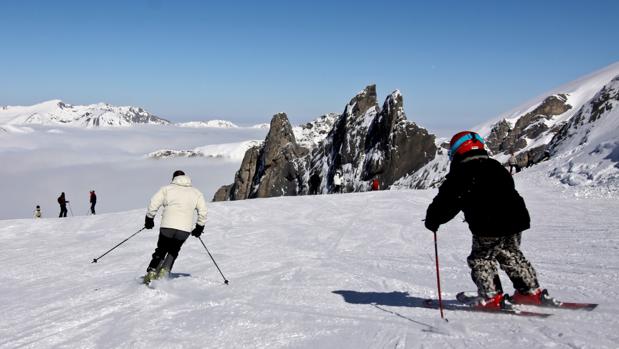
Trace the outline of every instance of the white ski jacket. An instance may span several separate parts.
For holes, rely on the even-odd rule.
[[[341,186],[342,184],[342,177],[340,173],[336,172],[333,177],[333,184],[337,186]]]
[[[190,177],[184,176],[177,176],[173,179],[172,183],[161,188],[151,199],[148,207],[147,216],[151,218],[155,217],[160,207],[163,206],[162,220],[160,226],[163,228],[170,228],[188,232],[193,231],[193,213],[197,210],[198,217],[196,223],[204,227],[206,221],[207,209],[205,200],[202,193],[197,189],[192,187]]]

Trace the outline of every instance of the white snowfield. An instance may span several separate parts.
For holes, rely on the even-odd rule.
[[[193,121],[181,123],[177,123],[174,125],[181,127],[205,128],[238,128],[239,126],[229,121],[225,120],[209,120],[207,121]]]
[[[532,216],[532,228],[524,233],[522,248],[537,270],[540,282],[557,299],[600,303],[593,312],[528,308],[554,314],[546,319],[516,317],[511,315],[446,311],[447,322],[440,320],[438,310],[423,307],[422,300],[437,297],[432,233],[424,229],[422,220],[435,191],[388,191],[352,194],[261,199],[209,204],[209,215],[203,239],[229,282],[227,287],[199,241],[191,236],[184,246],[173,270],[177,277],[155,283],[152,290],[139,283],[156,244],[158,223],[154,230],[142,232],[94,264],[91,261],[142,227],[145,209],[86,217],[7,220],[0,223],[0,308],[3,312],[0,328],[0,348],[596,348],[616,348],[619,344],[619,289],[619,201],[591,197],[579,198],[542,178],[530,169],[515,176],[518,188],[525,199]],[[457,292],[474,289],[466,262],[470,247],[470,234],[460,215],[439,230],[438,241],[444,301],[453,301]],[[511,283],[501,274],[505,289],[512,293]]]

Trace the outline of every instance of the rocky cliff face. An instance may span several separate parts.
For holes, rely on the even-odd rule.
[[[300,173],[295,160],[307,154],[308,150],[298,145],[291,126],[285,113],[279,113],[273,117],[270,126],[270,130],[263,145],[250,148],[246,153],[240,168],[236,174],[233,185],[221,187],[215,195],[214,200],[237,200],[260,197],[269,197],[287,195],[296,195],[298,191],[298,185]]]
[[[547,141],[535,147],[522,151],[528,144],[536,142],[549,134],[552,136],[559,130],[559,127],[551,127],[552,123],[546,123],[554,117],[564,114],[573,107],[567,103],[567,96],[564,94],[557,94],[546,98],[542,103],[531,111],[521,116],[512,124],[503,119],[494,126],[486,140],[487,146],[493,154],[505,153],[503,154],[517,153],[517,157],[521,166],[524,166],[536,163],[542,160],[547,150]]]
[[[555,155],[559,150],[565,151],[569,148],[573,149],[588,143],[592,132],[603,116],[607,118],[616,118],[619,105],[619,75],[608,84],[603,87],[589,102],[582,106],[574,116],[566,123],[560,129],[554,136],[549,144],[549,151],[551,155]],[[598,135],[605,132],[617,132],[611,128],[606,130],[594,130]]]
[[[301,144],[297,143],[292,129],[285,114],[278,114],[273,117],[269,134],[262,147],[249,149],[232,185],[221,188],[213,200],[235,200],[258,197],[267,197],[287,195],[304,195],[312,193],[328,193],[333,191],[333,175],[338,168],[343,172],[345,192],[369,190],[369,180],[378,179],[382,188],[387,188],[401,177],[412,173],[433,159],[437,151],[434,136],[406,119],[403,108],[403,98],[397,90],[385,99],[382,110],[378,105],[375,85],[370,85],[351,99],[340,116],[331,114],[305,126],[309,129],[296,134],[307,134],[318,125],[323,128],[327,125],[331,128],[326,135],[322,131],[320,141],[305,141]]]

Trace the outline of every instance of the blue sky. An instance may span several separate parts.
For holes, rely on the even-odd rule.
[[[350,98],[367,84],[377,83],[380,102],[394,89],[402,90],[408,118],[433,131],[447,132],[476,125],[550,89],[619,60],[617,18],[619,1],[388,1],[234,1],[48,1],[9,0],[0,2],[0,105],[25,105],[58,98],[72,104],[106,103],[141,106],[158,115],[175,121],[221,118],[240,123],[268,122],[274,113],[285,110],[294,123],[304,123],[326,112],[341,112]]]

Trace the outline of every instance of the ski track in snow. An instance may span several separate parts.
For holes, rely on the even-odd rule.
[[[142,227],[144,210],[83,217],[13,220],[0,221],[0,262],[2,266],[0,348],[421,348],[616,348],[619,342],[618,297],[619,205],[616,200],[574,197],[549,184],[521,176],[514,177],[532,215],[532,229],[523,233],[523,251],[536,267],[541,284],[560,300],[597,302],[601,305],[592,312],[529,308],[555,314],[545,320],[494,314],[446,311],[447,324],[440,319],[438,310],[424,308],[421,303],[425,298],[437,296],[432,235],[421,222],[435,191],[390,191],[367,193],[263,199],[209,204],[209,216],[203,239],[230,283],[227,287],[198,240],[191,236],[182,249],[174,271],[192,275],[155,282],[152,289],[142,286],[139,279],[144,272],[156,243],[158,223],[153,231],[143,231],[93,265],[91,261]],[[474,289],[466,262],[471,238],[461,214],[438,231],[443,299],[454,300],[457,292]],[[505,289],[512,293],[511,282],[501,273]]]

